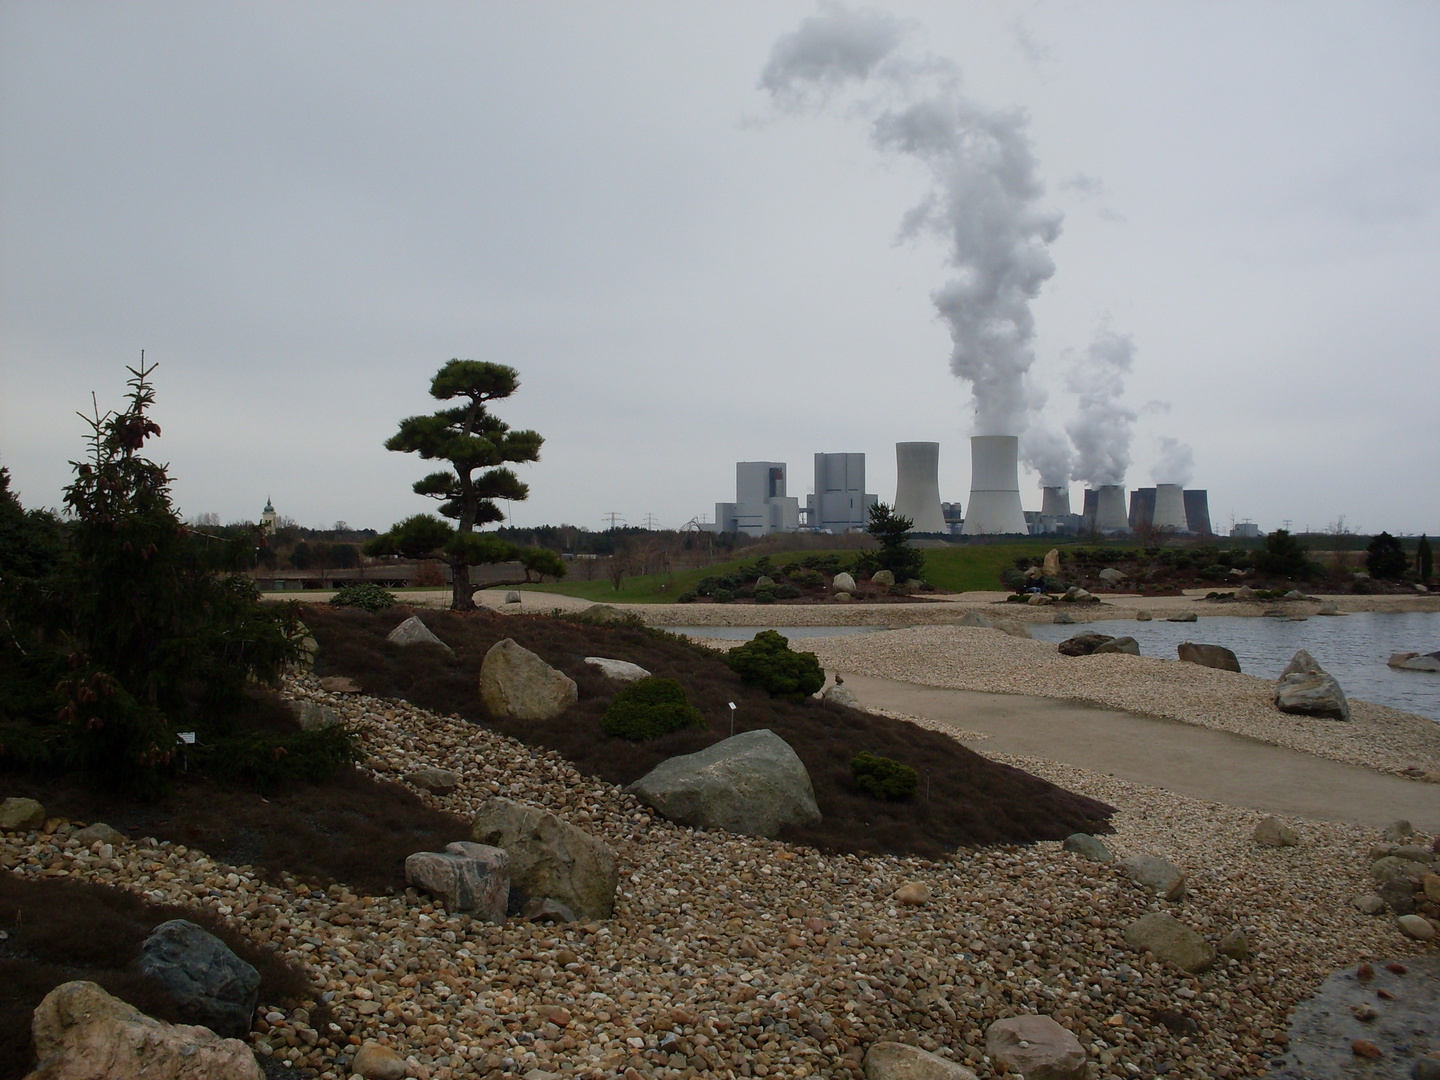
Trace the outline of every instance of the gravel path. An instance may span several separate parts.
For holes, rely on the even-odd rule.
[[[326,694],[305,678],[289,688],[299,698],[325,702],[363,730],[375,773],[394,779],[425,764],[454,769],[464,777],[455,793],[428,801],[465,816],[494,793],[545,806],[609,842],[620,856],[623,889],[613,919],[563,927],[492,926],[449,915],[415,893],[374,897],[262,878],[250,868],[219,865],[200,852],[149,840],[84,850],[61,823],[49,834],[9,834],[0,841],[0,863],[24,875],[72,875],[136,890],[157,900],[205,905],[308,967],[334,1018],[269,1007],[252,1040],[257,1050],[340,1080],[358,1044],[377,1039],[399,1051],[418,1080],[466,1076],[603,1077],[859,1076],[863,1048],[881,1037],[899,1037],[966,1062],[984,1078],[996,1075],[982,1053],[984,1027],[997,1018],[1031,1011],[1053,1015],[1088,1047],[1091,1079],[1168,1076],[1192,1078],[1258,1075],[1284,1046],[1287,1012],[1340,964],[1415,951],[1389,918],[1360,916],[1349,901],[1364,890],[1370,834],[1355,827],[1290,821],[1303,840],[1298,848],[1262,849],[1248,839],[1260,814],[1192,800],[1052,762],[1001,759],[1119,807],[1113,851],[1166,855],[1190,873],[1190,897],[1171,911],[1212,940],[1238,926],[1250,939],[1256,957],[1191,977],[1126,948],[1119,932],[1136,916],[1168,907],[1110,867],[1086,862],[1053,844],[960,851],[949,860],[831,857],[777,842],[689,830],[658,820],[623,792],[504,737],[391,700]],[[928,884],[933,897],[920,908],[899,907],[889,897],[908,881]]]

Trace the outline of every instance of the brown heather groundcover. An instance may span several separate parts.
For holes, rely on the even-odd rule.
[[[787,702],[742,684],[717,653],[673,635],[630,624],[593,624],[557,617],[410,610],[398,607],[378,613],[316,605],[304,614],[320,645],[316,674],[350,676],[372,695],[402,699],[440,714],[454,714],[537,747],[556,750],[584,772],[621,785],[635,781],[665,758],[697,751],[731,734],[730,701],[736,702],[735,732],[769,728],[791,745],[809,770],[823,821],[818,827],[789,829],[781,838],[829,852],[866,852],[939,858],[961,846],[1062,839],[1075,832],[1106,833],[1113,808],[977,754],[944,734],[824,701]],[[585,656],[603,656],[636,663],[657,676],[679,679],[707,725],[638,744],[604,734],[601,717],[618,686],[584,661]],[[479,671],[487,649],[506,636],[536,653],[577,682],[580,701],[562,716],[546,723],[489,716],[478,694]],[[909,801],[889,802],[870,796],[852,784],[849,761],[862,750],[899,760],[920,772],[920,792]],[[385,639],[390,630],[413,613],[456,652],[452,657],[436,646],[395,646]]]

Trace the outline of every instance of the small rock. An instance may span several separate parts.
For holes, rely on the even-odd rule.
[[[1141,917],[1124,928],[1123,939],[1134,948],[1150,952],[1163,962],[1170,962],[1192,974],[1206,971],[1213,965],[1216,955],[1215,949],[1198,933],[1166,913],[1156,912]]]
[[[1062,611],[1058,611],[1053,615],[1052,623],[1059,625],[1069,625],[1074,624],[1076,620],[1069,613]]]
[[[1218,944],[1217,951],[1221,954],[1229,958],[1241,961],[1251,958],[1251,952],[1247,937],[1241,929],[1235,928],[1223,936]]]
[[[1427,899],[1433,903],[1440,904],[1440,876],[1430,872],[1422,877],[1422,887]]]
[[[1417,940],[1425,942],[1433,940],[1436,935],[1436,928],[1430,921],[1419,915],[1411,914],[1398,916],[1396,921],[1399,929],[1408,936]]]
[[[834,594],[833,599],[838,602],[849,602],[852,598],[852,593],[845,591],[841,591]]]
[[[1123,572],[1115,568],[1108,567],[1101,570],[1098,575],[1101,580],[1112,586],[1124,581],[1127,579],[1127,575]]]
[[[1436,1058],[1433,1054],[1419,1059],[1413,1064],[1410,1075],[1411,1080],[1440,1080],[1440,1058]]]
[[[1394,822],[1385,829],[1382,835],[1385,841],[1392,843],[1398,843],[1414,835],[1414,830],[1410,821],[1401,819]]]
[[[1052,597],[1043,593],[1036,593],[1030,595],[1026,601],[1029,606],[1043,606],[1053,604],[1054,601]]]
[[[1152,889],[1168,901],[1182,901],[1186,894],[1186,874],[1172,863],[1158,856],[1135,856],[1120,861],[1119,867],[1135,881]]]
[[[507,604],[518,604],[522,603],[522,597],[520,593],[512,590],[505,593],[504,602]]]
[[[1083,656],[1090,655],[1101,645],[1115,640],[1113,636],[1092,632],[1085,632],[1073,636],[1060,643],[1056,648],[1061,655],[1072,656]]]
[[[1352,902],[1353,906],[1363,913],[1369,915],[1377,915],[1385,910],[1385,901],[1381,897],[1374,894],[1366,894],[1355,898]]]
[[[1268,816],[1257,825],[1252,834],[1252,839],[1257,843],[1269,847],[1295,846],[1299,844],[1298,834],[1290,827],[1273,816]]]
[[[893,586],[896,582],[893,572],[887,569],[882,569],[875,572],[871,577],[871,583],[875,585],[884,587]]]
[[[1030,1014],[999,1019],[986,1028],[985,1051],[996,1062],[1030,1080],[1082,1080],[1086,1073],[1086,1053],[1075,1035],[1049,1017]]]
[[[388,1047],[368,1041],[359,1048],[349,1066],[352,1072],[367,1080],[404,1080],[409,1070],[406,1061]]]
[[[535,923],[558,924],[577,922],[574,912],[568,906],[550,897],[529,899],[521,910],[521,916],[525,921]]]
[[[1136,621],[1147,622],[1153,620],[1153,614],[1148,610],[1142,609],[1136,611],[1135,616]]]
[[[1399,665],[1400,670],[1436,673],[1440,673],[1440,659],[1433,655],[1418,655]]]
[[[862,709],[861,703],[854,693],[842,684],[835,684],[826,689],[820,696],[824,700],[829,701],[855,709]]]
[[[116,845],[126,842],[128,838],[117,830],[104,823],[95,823],[72,834],[72,838],[87,847],[96,842],[104,844]]]
[[[172,919],[157,926],[145,940],[135,966],[141,973],[158,979],[184,1020],[209,1028],[224,1037],[243,1037],[249,1032],[258,997],[260,976],[257,970],[239,957],[221,940],[194,923],[184,919]]]
[[[1168,617],[1166,621],[1179,623],[1182,622],[1186,623],[1199,621],[1196,612],[1183,612],[1178,614]]]
[[[1188,662],[1215,669],[1241,673],[1241,668],[1233,651],[1219,645],[1182,642],[1177,647],[1178,659],[1182,662]]]
[[[1248,586],[1243,585],[1235,592],[1235,600],[1243,602],[1254,602],[1258,600],[1258,595],[1254,589]]]
[[[1383,1056],[1382,1050],[1369,1040],[1357,1039],[1351,1043],[1352,1053],[1356,1056],[1371,1059],[1377,1059]]]
[[[360,685],[354,679],[344,676],[325,676],[319,682],[321,690],[332,693],[352,694],[362,692]]]
[[[28,831],[40,828],[44,823],[47,816],[44,806],[33,798],[11,797],[0,803],[0,831]]]
[[[1367,1003],[1362,1003],[1352,1007],[1352,1015],[1358,1020],[1362,1022],[1370,1022],[1377,1018],[1379,1012],[1375,1008]]]
[[[854,578],[850,573],[842,571],[834,575],[832,582],[833,589],[838,593],[843,592],[843,593],[852,594],[856,591],[857,586]]]
[[[448,794],[456,789],[460,780],[459,774],[450,770],[432,767],[428,767],[407,774],[403,777],[407,782],[426,791],[439,795]]]
[[[976,1080],[974,1073],[963,1066],[917,1047],[897,1042],[881,1041],[872,1044],[864,1057],[865,1080]]]
[[[634,663],[603,657],[591,656],[584,658],[584,662],[599,668],[606,677],[617,682],[627,683],[637,681],[643,678],[650,677],[651,673],[646,669]]]
[[[1113,654],[1140,655],[1138,643],[1132,636],[1121,636],[1097,646],[1092,655]]]
[[[1064,850],[1077,854],[1090,861],[1100,863],[1108,863],[1113,861],[1113,856],[1106,845],[1099,839],[1089,834],[1075,833],[1066,838],[1062,846]]]
[[[339,714],[332,708],[310,701],[292,701],[289,708],[303,731],[314,731],[340,723]]]
[[[387,641],[400,646],[422,645],[437,646],[448,654],[454,655],[453,649],[435,635],[418,616],[411,616],[395,627],[387,636]]]
[[[1372,965],[1368,963],[1360,963],[1357,968],[1355,978],[1361,982],[1368,982],[1375,977],[1375,971]]]
[[[931,898],[931,889],[922,882],[911,882],[902,886],[892,894],[891,900],[901,906],[917,907],[926,904]]]
[[[1316,613],[1317,615],[1330,617],[1337,616],[1341,614],[1337,606],[1334,602],[1325,602],[1321,604]]]
[[[510,886],[510,859],[507,852],[497,847],[472,842],[455,842],[447,845],[445,852],[417,852],[405,859],[406,883],[440,898],[449,913],[472,913],[481,920],[498,924],[504,924]]]
[[[1275,693],[1276,707],[1283,712],[1348,721],[1351,715],[1348,702],[1339,684],[1334,677],[1323,671],[1285,673],[1278,682]]]

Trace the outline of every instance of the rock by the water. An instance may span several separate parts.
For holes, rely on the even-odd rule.
[[[1162,962],[1170,962],[1192,974],[1204,972],[1214,965],[1216,951],[1202,936],[1167,913],[1155,912],[1141,917],[1126,926],[1123,932],[1123,939],[1134,948],[1152,953]]]
[[[1101,580],[1113,586],[1126,580],[1127,575],[1117,569],[1108,567],[1101,570],[1098,575]]]
[[[9,797],[0,804],[0,831],[27,831],[40,828],[46,820],[46,811],[44,806],[36,800],[22,797]]]
[[[404,1080],[409,1074],[409,1067],[405,1059],[388,1047],[374,1042],[365,1042],[356,1052],[349,1068],[352,1073],[361,1077],[365,1080]]]
[[[887,569],[881,569],[872,574],[871,579],[871,583],[878,586],[894,586],[896,582],[893,572]]]
[[[480,678],[480,693],[485,706],[493,715],[520,719],[547,720],[561,715],[578,701],[578,690],[574,681],[513,640],[508,638],[499,641],[488,650],[482,664]]]
[[[1297,846],[1299,842],[1298,834],[1292,828],[1273,816],[1268,816],[1257,825],[1252,834],[1252,838],[1255,842],[1267,847]]]
[[[104,844],[118,845],[127,841],[127,836],[105,823],[94,823],[73,833],[71,839],[75,840],[85,847],[97,842]]]
[[[34,1011],[31,1026],[37,1065],[29,1080],[105,1080],[123,1078],[138,1080],[264,1080],[264,1075],[248,1045],[239,1039],[222,1037],[202,1026],[169,1024],[147,1016],[91,981],[75,981],[61,984],[47,994]]]
[[[1398,916],[1396,923],[1401,932],[1417,941],[1428,942],[1436,938],[1436,928],[1430,921],[1420,915],[1412,914]]]
[[[994,628],[995,624],[980,613],[972,610],[966,612],[957,619],[955,625],[959,626],[989,628]]]
[[[1061,569],[1060,553],[1057,548],[1052,548],[1047,553],[1044,558],[1042,567],[1044,575],[1048,577],[1059,577]]]
[[[361,693],[362,689],[359,683],[352,678],[344,676],[326,676],[319,680],[320,689],[326,692],[345,694]]]
[[[547,811],[496,796],[480,806],[472,823],[472,839],[478,843],[502,848],[509,854],[511,882],[531,897],[549,897],[560,901],[582,918],[607,918],[612,914],[619,875],[615,854],[604,842]]]
[[[1042,606],[1054,603],[1053,597],[1043,593],[1036,593],[1030,595],[1026,601],[1029,606]]]
[[[1193,663],[1211,668],[1239,673],[1241,668],[1233,651],[1219,645],[1182,642],[1177,647],[1179,661]]]
[[[1077,621],[1069,613],[1062,611],[1057,611],[1052,618],[1053,623],[1059,625],[1071,625]]]
[[[1135,881],[1151,889],[1168,901],[1180,901],[1186,896],[1186,874],[1169,861],[1157,856],[1134,856],[1119,861],[1120,868]]]
[[[629,683],[652,675],[648,670],[634,663],[605,657],[590,656],[584,658],[584,662],[599,668],[607,678],[618,682]]]
[[[996,1020],[985,1031],[985,1051],[989,1057],[1007,1069],[1019,1074],[1026,1080],[1082,1080],[1086,1074],[1086,1053],[1075,1035],[1048,1016],[1028,1014]]]
[[[1190,612],[1182,612],[1168,617],[1165,621],[1180,623],[1198,622],[1198,614],[1192,611]]]
[[[1119,653],[1138,656],[1140,652],[1138,642],[1131,636],[1121,636],[1100,644],[1093,651],[1092,655]]]
[[[1138,621],[1144,622],[1153,620],[1153,614],[1148,610],[1141,609],[1136,611],[1135,618]]]
[[[888,1041],[872,1043],[864,1058],[865,1080],[976,1080],[976,1074],[967,1068],[947,1059],[907,1044]]]
[[[1276,707],[1283,712],[1349,721],[1351,715],[1348,702],[1339,684],[1334,677],[1323,671],[1285,674],[1278,682],[1275,694]]]
[[[1310,598],[1303,592],[1299,590],[1291,589],[1284,594],[1283,599],[1290,600],[1306,600]]]
[[[302,731],[314,731],[340,723],[340,717],[334,709],[311,701],[293,701],[289,705]]]
[[[1317,660],[1305,649],[1300,649],[1293,656],[1291,660],[1281,672],[1281,677],[1292,674],[1300,674],[1316,672],[1322,672],[1323,669]]]
[[[666,759],[627,789],[668,819],[682,824],[709,829],[721,829],[745,835],[775,837],[785,825],[814,825],[822,821],[807,769],[788,743],[766,728],[732,736],[698,752]]]
[[[435,635],[418,616],[411,616],[395,627],[387,636],[387,641],[401,646],[422,645],[437,646],[453,656],[453,649]]]
[[[1082,656],[1091,655],[1100,645],[1116,640],[1113,636],[1091,632],[1085,632],[1073,636],[1060,643],[1057,647],[1059,654],[1069,656]]]
[[[1066,838],[1062,846],[1064,850],[1077,854],[1090,861],[1101,863],[1108,863],[1113,861],[1113,856],[1106,845],[1099,839],[1089,834],[1075,833]]]
[[[837,592],[844,592],[852,594],[856,591],[856,582],[854,578],[850,573],[842,571],[834,575],[832,582],[833,589]]]
[[[194,923],[184,919],[172,919],[157,926],[145,940],[135,967],[142,973],[159,979],[184,1020],[205,1026],[225,1037],[243,1037],[249,1032],[258,997],[260,977],[255,968],[240,958],[221,940]]]
[[[1235,928],[1223,936],[1217,946],[1218,953],[1232,959],[1243,961],[1249,959],[1252,954],[1247,937],[1241,929]]]
[[[451,770],[433,767],[426,767],[407,774],[403,778],[413,785],[433,794],[443,795],[454,791],[460,780],[459,774]]]
[[[1318,608],[1316,614],[1320,616],[1337,616],[1341,614],[1337,605],[1333,602],[1324,602]]]
[[[1440,672],[1440,658],[1433,654],[1422,654],[1411,657],[1398,666],[1401,670],[1426,672],[1435,673]]]
[[[456,842],[447,845],[444,852],[418,852],[407,857],[405,863],[405,882],[441,899],[450,914],[472,914],[483,921],[504,924],[510,888],[509,854],[500,848],[472,842]]]
[[[1235,593],[1235,600],[1242,602],[1254,602],[1259,599],[1256,591],[1252,587],[1242,585]]]

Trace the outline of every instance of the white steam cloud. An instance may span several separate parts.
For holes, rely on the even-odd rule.
[[[1066,436],[1039,422],[1033,422],[1025,431],[1020,440],[1020,450],[1023,460],[1040,475],[1041,487],[1053,487],[1068,488],[1074,464],[1074,454],[1070,443]]]
[[[1107,328],[1101,330],[1067,375],[1067,387],[1078,396],[1078,416],[1066,427],[1077,454],[1071,477],[1093,488],[1122,484],[1129,466],[1133,424],[1137,413],[1120,402],[1124,387],[1123,376],[1132,369],[1135,347],[1130,336],[1115,333]]]
[[[970,383],[975,400],[976,434],[1021,434],[1035,401],[1025,376],[1033,361],[1034,324],[1029,305],[1056,270],[1047,248],[1060,234],[1061,214],[1039,207],[1043,192],[1021,110],[993,111],[966,99],[959,91],[959,74],[952,63],[931,57],[908,58],[898,54],[905,26],[890,16],[870,10],[850,10],[833,2],[776,41],[759,82],[781,109],[830,104],[843,90],[865,91],[870,97],[852,102],[853,111],[869,118],[871,139],[879,150],[917,159],[929,168],[933,185],[923,200],[904,216],[902,238],[929,232],[943,238],[956,276],[932,293],[932,300],[948,326],[953,343],[951,370]]]
[[[1193,478],[1194,468],[1193,455],[1190,446],[1173,437],[1163,436],[1160,439],[1160,456],[1152,471],[1152,478],[1158,484],[1177,484],[1183,486],[1188,485]]]

